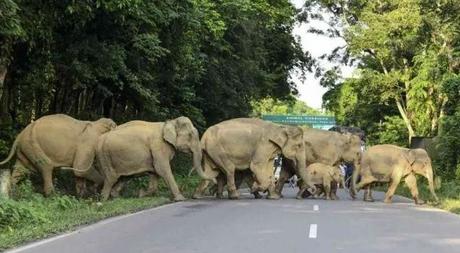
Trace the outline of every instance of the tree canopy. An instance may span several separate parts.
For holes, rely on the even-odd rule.
[[[167,1],[145,1],[133,0],[111,1],[86,1],[6,0],[0,2],[0,123],[4,129],[12,126],[16,129],[45,114],[64,113],[83,119],[93,119],[103,116],[114,118],[118,123],[133,119],[163,120],[181,115],[189,116],[201,128],[227,118],[248,115],[251,111],[251,101],[269,96],[277,98],[284,98],[296,93],[296,87],[290,80],[290,70],[295,67],[303,71],[310,71],[313,60],[307,52],[303,52],[299,44],[291,33],[295,20],[296,9],[286,0],[236,0],[211,1],[207,0]]]

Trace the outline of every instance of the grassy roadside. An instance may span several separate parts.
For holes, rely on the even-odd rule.
[[[441,187],[435,190],[437,195],[439,198],[439,203],[435,203],[429,191],[427,184],[423,183],[424,179],[420,178],[416,181],[420,182],[418,185],[419,193],[422,199],[426,201],[428,205],[442,209],[456,214],[460,214],[460,184],[454,180],[450,181],[442,182]],[[402,183],[397,189],[396,194],[412,199],[409,189]],[[375,188],[386,192],[387,186],[382,187]]]
[[[45,198],[40,194],[33,191],[29,180],[19,186],[19,197],[14,200],[10,200],[0,199],[0,251],[20,245],[24,243],[49,237],[58,234],[74,230],[79,226],[96,222],[106,218],[124,214],[133,213],[142,210],[162,205],[171,202],[169,198],[170,194],[164,182],[160,182],[159,191],[154,197],[147,197],[139,198],[134,195],[139,188],[147,184],[146,178],[138,178],[129,181],[126,188],[123,192],[123,196],[102,203],[94,199],[79,199],[74,196],[59,194],[49,198]],[[190,177],[180,176],[176,176],[176,180],[184,196],[190,197],[200,179],[195,176]]]
[[[122,196],[102,203],[98,202],[98,197],[80,199],[68,194],[69,190],[74,188],[69,181],[73,181],[71,175],[64,175],[56,180],[57,194],[52,197],[46,198],[34,190],[39,184],[27,180],[17,187],[14,199],[0,199],[0,251],[21,245],[25,243],[49,237],[58,234],[74,230],[79,226],[96,222],[109,217],[131,213],[165,204],[170,202],[170,193],[164,181],[160,180],[158,192],[154,197],[137,198],[138,189],[148,187],[148,177],[133,178],[128,181],[122,191]],[[172,162],[175,174],[176,181],[185,197],[190,198],[200,179],[196,174],[190,177],[187,176],[191,162],[190,156],[179,154]]]

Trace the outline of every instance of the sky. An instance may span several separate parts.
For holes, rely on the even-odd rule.
[[[322,28],[326,28],[328,24],[318,21],[313,21],[307,24],[296,25],[293,31],[294,36],[299,36],[303,50],[309,51],[315,58],[330,52],[337,47],[345,45],[345,41],[340,38],[330,38],[325,36],[309,33],[307,31],[309,27]],[[304,82],[300,81],[298,76],[293,71],[292,79],[296,84],[300,94],[300,100],[305,101],[311,108],[320,109],[322,105],[322,96],[327,90],[319,85],[319,79],[315,78],[313,73],[308,73]],[[341,70],[344,77],[350,77],[353,71],[353,68],[349,67],[342,67]],[[296,8],[300,8],[304,4],[305,0],[289,0],[294,4]],[[320,61],[321,66],[327,68],[333,66],[326,61]]]

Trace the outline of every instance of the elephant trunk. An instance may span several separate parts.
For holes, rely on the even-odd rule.
[[[305,182],[307,182],[307,177],[306,161],[305,152],[299,152],[297,155],[295,160],[296,164],[296,174]]]
[[[356,188],[356,186],[360,172],[361,168],[361,163],[360,165],[359,160],[355,160],[353,163],[354,167],[351,180],[351,184],[349,192],[351,197],[354,199],[356,198],[356,195],[358,191]]]
[[[202,165],[203,153],[201,149],[199,148],[196,149],[192,151],[193,155],[193,167],[190,173],[189,172],[189,176],[193,170],[196,170],[199,176],[204,179],[207,180],[209,180],[216,184],[217,182],[215,178],[211,177],[210,177],[204,173]]]
[[[427,175],[426,175],[429,185],[429,189],[436,202],[439,202],[439,200],[436,194],[434,189],[434,185],[433,172],[431,167],[430,165],[430,169],[427,171]]]

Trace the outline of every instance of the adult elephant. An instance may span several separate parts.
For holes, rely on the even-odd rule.
[[[409,149],[387,144],[384,145],[378,145],[370,147],[364,154],[362,158],[360,170],[355,170],[353,174],[353,179],[354,191],[357,192],[363,187],[367,187],[367,191],[364,197],[365,201],[373,201],[371,194],[371,184],[375,182],[389,182],[390,184],[385,196],[384,203],[390,203],[393,195],[402,178],[404,178],[406,184],[410,190],[416,204],[422,204],[423,202],[419,197],[415,174],[424,176],[428,181],[430,191],[435,200],[438,201],[438,198],[434,190],[433,175],[433,171],[430,158],[424,149]],[[356,186],[358,175],[362,176],[360,182]]]
[[[240,196],[235,185],[235,171],[250,169],[254,174],[255,181],[251,190],[252,192],[268,190],[269,194],[267,198],[276,199],[280,196],[275,192],[273,172],[273,160],[277,154],[281,153],[296,163],[295,169],[299,171],[305,172],[305,146],[303,140],[303,133],[300,127],[286,126],[280,125],[258,119],[250,118],[239,118],[225,121],[217,124],[207,129],[201,140],[202,147],[204,151],[202,164],[204,172],[208,178],[216,178],[221,170],[225,173],[227,180],[227,188],[229,192],[229,198],[236,199]],[[194,197],[199,197],[204,189],[207,182],[203,181],[199,186],[195,192]]]
[[[100,166],[100,170],[104,177],[104,185],[102,191],[103,200],[107,200],[113,186],[118,180],[120,176],[126,176],[148,172],[151,174],[149,191],[153,191],[156,187],[156,181],[158,176],[162,177],[166,182],[173,195],[174,201],[180,201],[185,199],[180,192],[175,180],[170,166],[170,162],[173,158],[177,150],[180,151],[193,154],[193,165],[200,175],[206,178],[203,174],[201,166],[202,152],[197,129],[194,127],[190,119],[186,117],[180,117],[164,122],[132,121],[119,126],[114,130],[101,136],[98,141],[97,150],[97,155]]]
[[[37,171],[41,173],[43,180],[44,195],[50,195],[54,190],[52,179],[53,169],[61,167],[71,167],[75,169],[74,173],[77,178],[77,192],[81,190],[80,186],[84,183],[84,178],[88,179],[96,183],[102,183],[102,177],[92,166],[95,156],[96,143],[99,136],[115,128],[116,124],[111,119],[103,118],[96,121],[81,121],[63,114],[56,114],[54,115],[44,116],[30,124],[17,136],[8,157],[4,161],[0,162],[0,165],[6,164],[16,154],[17,159],[15,164],[12,176],[12,182],[13,186],[21,176],[18,168],[23,167]]]
[[[347,134],[349,133],[343,134],[337,132],[308,128],[303,128],[303,136],[305,144],[305,154],[307,166],[314,163],[319,163],[336,167],[343,162],[352,163],[356,169],[360,167],[361,149],[361,140],[357,135]],[[276,191],[281,194],[285,182],[295,174],[296,174],[291,161],[284,161],[276,187]],[[302,196],[298,195],[299,199]]]

